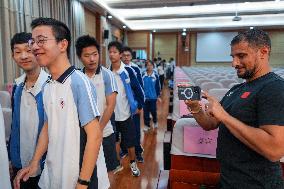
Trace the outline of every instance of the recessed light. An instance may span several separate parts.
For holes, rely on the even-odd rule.
[[[113,16],[112,15],[108,15],[107,17],[108,19],[112,19]]]
[[[153,30],[153,32],[156,32],[156,30]]]
[[[242,18],[241,17],[236,15],[236,16],[233,17],[232,21],[240,21]]]
[[[250,27],[250,29],[254,29],[254,27]]]
[[[184,28],[183,31],[184,32],[187,30]]]
[[[126,25],[123,25],[123,28],[126,28]]]

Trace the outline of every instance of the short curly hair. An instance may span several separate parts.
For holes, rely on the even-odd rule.
[[[265,46],[269,48],[269,54],[271,50],[271,41],[269,36],[268,33],[263,31],[264,30],[256,29],[251,29],[240,33],[236,36],[235,36],[231,42],[231,46],[233,46],[241,42],[246,42],[252,47],[260,48]]]

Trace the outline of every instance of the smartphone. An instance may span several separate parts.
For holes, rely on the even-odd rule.
[[[201,100],[201,88],[198,86],[178,86],[178,96],[179,100]]]

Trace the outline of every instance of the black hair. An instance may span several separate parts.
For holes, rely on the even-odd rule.
[[[19,33],[16,33],[12,38],[10,42],[11,51],[14,52],[14,46],[17,44],[21,44],[28,43],[28,41],[32,38],[32,34],[30,33],[23,32]]]
[[[65,38],[68,42],[67,53],[68,59],[70,56],[71,36],[71,35],[70,31],[66,24],[62,22],[52,18],[48,18],[40,17],[41,18],[34,19],[31,23],[31,28],[33,29],[39,26],[49,26],[52,28],[53,34],[55,37],[57,42],[61,41]]]
[[[235,36],[231,42],[231,46],[235,45],[241,42],[246,42],[252,47],[256,47],[258,48],[263,47],[265,46],[269,48],[269,52],[270,54],[271,46],[271,42],[270,38],[268,34],[262,30],[258,29],[251,29],[240,33],[236,36]]]
[[[145,63],[145,65],[146,67],[148,63],[151,63],[154,68],[154,64],[151,60],[147,59]]]
[[[98,52],[100,51],[100,47],[96,39],[93,37],[89,35],[82,35],[84,36],[80,36],[76,41],[75,48],[76,46],[76,53],[79,58],[81,57],[82,51],[83,49],[87,47],[94,46],[97,48]]]
[[[115,47],[119,52],[121,54],[122,53],[122,49],[123,47],[121,43],[117,41],[113,41],[108,44],[108,49],[109,51],[111,47]]]
[[[127,46],[124,46],[122,50],[122,52],[128,51],[128,53],[129,51],[132,56],[133,52],[131,48]]]

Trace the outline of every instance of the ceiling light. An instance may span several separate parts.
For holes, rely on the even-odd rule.
[[[126,27],[126,25],[123,25],[124,30]]]
[[[187,30],[184,28],[183,31],[184,32]]]
[[[182,32],[182,36],[186,36],[186,32]]]
[[[156,32],[156,30],[153,30],[153,32]]]
[[[239,16],[234,16],[232,20],[233,21],[240,21],[242,18]]]
[[[250,29],[254,29],[254,27],[250,27]]]
[[[107,17],[108,19],[112,19],[113,16],[112,15],[108,15]]]
[[[233,21],[240,21],[242,19],[239,15],[238,17],[238,12],[236,11],[235,15],[232,20]]]

